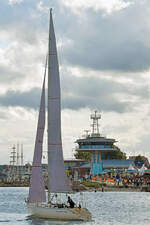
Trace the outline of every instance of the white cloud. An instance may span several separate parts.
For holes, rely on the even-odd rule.
[[[9,0],[9,4],[12,5],[23,2],[25,0]]]
[[[37,114],[38,113],[33,110],[26,110],[20,107],[0,107],[0,121],[1,127],[0,134],[1,138],[0,142],[1,150],[3,150],[3,152],[2,156],[0,160],[0,164],[8,163],[9,165],[10,156],[10,152],[13,145],[15,144],[15,146],[18,142],[24,144],[24,149],[25,161],[31,161],[33,156],[34,143],[35,139],[36,130],[37,122]]]
[[[130,6],[130,5],[134,3],[132,3],[129,1],[124,2],[123,0],[108,0],[110,1],[102,0],[71,0],[73,1],[67,0],[62,0],[62,4],[63,3],[65,7],[71,8],[72,11],[76,13],[80,13],[83,10],[92,8],[94,11],[103,10],[108,14],[111,14],[112,12],[121,10]]]
[[[149,49],[150,43],[148,38],[150,33],[149,20],[149,1],[131,0],[79,0],[55,0],[56,6],[54,12],[54,20],[57,42],[59,39],[58,48],[59,61],[61,65],[61,74],[62,99],[69,109],[64,107],[62,114],[62,129],[64,156],[67,158],[72,156],[72,150],[75,146],[75,140],[82,136],[84,130],[90,129],[90,115],[95,109],[102,110],[102,117],[100,131],[108,137],[118,140],[117,144],[124,151],[129,153],[134,152],[141,154],[140,150],[147,152],[150,144],[148,139],[149,129],[150,107],[148,87],[150,83],[149,74]],[[26,104],[25,99],[22,98],[22,94],[29,93],[29,95],[25,95],[27,101],[34,100],[34,92],[31,90],[37,87],[41,87],[44,68],[43,67],[47,50],[48,12],[49,0],[28,0],[23,2],[22,0],[9,0],[9,5],[4,4],[2,9],[8,12],[6,17],[1,18],[0,23],[0,84],[1,98],[6,93],[4,101],[7,101],[7,92],[13,90],[16,95],[16,100],[19,106],[18,99],[22,101],[22,107],[4,107],[0,107],[0,146],[2,151],[0,163],[9,163],[10,148],[18,142],[22,142],[24,145],[25,162],[32,161],[37,122],[37,113],[33,110],[25,109]],[[128,70],[125,68],[135,64],[135,67]],[[131,54],[132,50],[136,50],[135,54]],[[46,145],[46,141],[43,149],[47,149]],[[21,3],[18,8],[17,3]],[[36,98],[38,103],[40,98]],[[117,65],[112,63],[117,62]]]
[[[44,12],[45,13],[46,12],[47,13],[49,9],[48,7],[44,6],[43,2],[41,1],[37,4],[37,8],[40,12]]]
[[[9,27],[4,30],[0,30],[0,75],[1,73],[0,80],[0,84],[1,94],[5,93],[8,90],[19,90],[23,91],[28,90],[34,87],[41,87],[42,80],[44,68],[44,61],[46,56],[47,46],[47,40],[42,32],[39,37],[37,31],[33,31],[32,27],[28,29],[28,33],[24,31],[28,28],[23,24],[18,26],[17,23],[15,26]]]
[[[149,112],[149,107],[145,104],[144,104],[139,107],[141,108],[131,112],[125,113],[121,115],[117,113],[112,112],[108,112],[102,113],[101,127],[100,131],[108,137],[115,138],[118,142],[115,144],[122,149],[121,150],[127,153],[127,155],[141,154],[142,155],[144,151],[147,155],[148,158],[150,156],[146,153],[149,151],[150,138],[147,142],[145,146],[144,142],[145,138],[150,132],[150,126],[149,128],[150,119],[148,114]]]

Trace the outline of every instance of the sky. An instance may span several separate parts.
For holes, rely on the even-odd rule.
[[[48,38],[49,8],[53,7],[53,17],[57,44],[60,69],[62,110],[61,112],[62,120],[62,131],[63,151],[65,159],[72,158],[76,147],[76,139],[83,137],[85,130],[91,130],[91,125],[90,114],[96,110],[101,114],[100,127],[100,132],[102,136],[116,139],[118,147],[129,156],[134,155],[144,155],[150,159],[150,41],[150,1],[148,0],[72,0],[0,0],[0,128],[0,149],[1,155],[0,160],[0,164],[9,164],[13,145],[23,144],[24,154],[24,163],[32,162],[36,131],[41,90],[44,71],[44,67],[48,46]],[[43,154],[46,159],[46,136],[44,142],[44,150]]]

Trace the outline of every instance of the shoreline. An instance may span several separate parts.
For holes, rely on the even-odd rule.
[[[21,184],[15,184],[17,183],[12,184],[0,183],[0,187],[29,187],[29,184],[23,184],[25,183]]]
[[[150,192],[150,186],[135,187],[131,186],[126,187],[120,186],[110,186],[106,185],[105,187],[104,185],[104,189],[103,192]],[[96,188],[92,187],[88,187],[80,184],[79,185],[75,186],[77,185],[71,185],[73,190],[73,191],[78,192],[102,192],[102,188],[100,187]],[[19,183],[21,184],[16,183],[12,184],[11,182],[10,184],[4,183],[0,183],[0,187],[29,187],[29,184],[27,183]]]
[[[113,186],[109,187],[105,186],[103,190],[103,191],[102,190],[101,188],[93,189],[92,187],[91,191],[89,188],[89,191],[95,192],[138,192],[142,192],[142,188],[141,187],[139,188],[131,187],[125,188],[127,187],[119,187]]]

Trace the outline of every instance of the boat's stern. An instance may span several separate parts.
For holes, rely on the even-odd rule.
[[[86,208],[79,208],[81,209],[77,208],[70,209],[72,208],[68,209],[74,214],[76,215],[78,220],[87,221],[91,221],[92,219],[92,215],[88,209]]]

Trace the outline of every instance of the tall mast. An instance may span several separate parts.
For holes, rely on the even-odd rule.
[[[10,157],[10,163],[11,171],[11,175],[13,178],[14,180],[15,178],[15,172],[16,158],[16,149],[15,145],[13,145]]]
[[[19,166],[19,143],[17,143],[17,166]]]
[[[16,170],[17,168],[17,173],[18,179],[20,174],[19,160],[19,143],[17,143],[17,163]]]
[[[24,162],[23,161],[23,144],[21,144],[21,165],[22,167]]]
[[[48,125],[48,131],[47,129],[48,134],[49,134],[50,127],[49,118],[50,109],[49,111],[50,107],[49,106],[49,99],[50,95],[49,97],[50,89],[50,78],[49,80],[50,74],[50,27],[52,16],[52,8],[50,8],[50,12],[49,23],[49,37],[48,41],[49,39],[48,44],[48,100],[47,98],[48,103],[48,113],[47,117],[48,115],[48,121],[47,119]],[[50,135],[46,135],[48,136],[47,140],[48,144],[47,142],[48,150],[47,149],[48,153],[48,171],[50,170],[49,167],[50,167],[49,164],[50,153],[49,148],[49,136]],[[50,191],[51,193],[50,188],[50,179],[48,175],[48,185],[49,183],[48,188],[48,202],[50,202]]]

